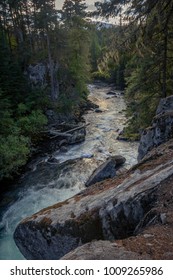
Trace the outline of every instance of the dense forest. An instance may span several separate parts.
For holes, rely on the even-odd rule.
[[[93,13],[87,11],[87,3],[83,0],[65,0],[61,11],[56,9],[54,0],[1,0],[0,5],[0,119],[0,179],[7,178],[19,172],[21,167],[25,164],[32,153],[33,148],[42,138],[42,132],[48,121],[46,111],[51,108],[58,113],[68,114],[74,112],[87,101],[87,83],[93,79],[101,79],[115,84],[118,90],[125,90],[125,96],[127,103],[127,115],[129,120],[125,132],[126,136],[130,139],[138,139],[141,131],[150,124],[160,99],[172,94],[173,78],[173,16],[173,0],[123,0],[113,0],[95,3],[96,9]],[[29,69],[35,65],[41,65],[46,71],[46,82],[41,85],[35,84],[29,75]],[[97,16],[116,19],[116,24],[100,25],[96,21]]]

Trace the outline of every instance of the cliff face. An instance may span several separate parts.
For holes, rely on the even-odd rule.
[[[150,127],[143,131],[143,133],[141,137],[139,148],[138,160],[140,161],[147,153],[149,151],[154,147],[166,142],[170,139],[173,138],[173,96],[170,96],[170,97],[162,99],[161,100],[159,105],[157,109],[156,115],[153,120],[152,123],[151,127]]]
[[[15,242],[23,254],[28,259],[99,259],[118,259],[173,259],[173,183],[173,139],[170,140],[152,149],[145,156],[139,163],[126,173],[116,177],[94,185],[77,195],[61,203],[56,204],[37,213],[21,222],[16,229],[14,236]]]

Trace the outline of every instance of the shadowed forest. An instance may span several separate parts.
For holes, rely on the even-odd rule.
[[[173,0],[126,0],[113,0],[95,3],[96,9],[93,13],[87,11],[87,3],[83,0],[65,0],[61,11],[56,9],[54,0],[1,0],[0,5],[0,138],[0,180],[10,178],[19,173],[33,153],[35,148],[44,137],[44,131],[48,121],[48,111],[53,110],[59,114],[76,115],[87,102],[88,91],[87,84],[95,80],[100,80],[115,84],[117,89],[125,92],[125,99],[127,103],[127,108],[126,112],[128,120],[124,133],[127,138],[133,140],[138,140],[142,130],[150,124],[161,98],[172,95],[173,76]],[[104,21],[109,17],[116,18],[116,24],[110,24]],[[103,18],[102,22],[97,21],[98,16]],[[32,70],[37,69],[37,76]]]

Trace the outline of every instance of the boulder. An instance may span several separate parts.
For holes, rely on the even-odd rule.
[[[80,143],[84,141],[85,141],[86,132],[86,128],[84,128],[86,127],[82,128],[79,130],[74,131],[72,134],[72,136],[68,137],[67,142],[68,140],[68,144],[75,144]]]
[[[144,130],[141,136],[138,152],[138,161],[139,161],[151,150],[155,147],[167,141],[173,137],[173,96],[171,96],[161,100],[157,110],[157,114],[153,119],[151,127],[148,128]]]
[[[150,256],[146,254],[141,254],[130,251],[129,251],[122,246],[118,246],[117,242],[112,242],[104,240],[100,240],[96,241],[90,242],[79,247],[65,255],[61,260],[132,260],[137,259],[135,260],[146,259],[150,259]]]
[[[171,215],[173,207],[173,200],[170,195],[173,191],[173,139],[170,142],[162,145],[152,151],[148,158],[123,175],[88,188],[80,193],[69,199],[44,209],[33,215],[23,220],[17,227],[14,234],[15,241],[18,247],[26,259],[60,259],[66,254],[78,247],[93,240],[107,239],[108,240],[124,240],[128,239],[133,235],[134,240],[137,238],[143,229],[156,226],[158,229],[154,238],[157,242],[157,235],[160,236],[159,241],[163,246],[159,254],[167,251],[166,246],[173,244],[173,219]],[[126,251],[132,251],[137,250],[141,253],[140,243],[135,247],[135,240],[131,249],[127,248],[130,243],[126,244]],[[164,237],[160,234],[169,230],[168,240],[170,242],[165,244]],[[148,229],[146,233],[151,234]],[[169,251],[173,250],[171,246]]]
[[[112,91],[110,91],[105,94],[109,95],[116,95],[116,92]]]
[[[68,149],[66,146],[61,146],[60,148],[60,152],[65,153],[69,150]]]
[[[96,113],[102,113],[103,111],[101,109],[97,108],[94,110]]]
[[[113,156],[113,157],[108,158],[106,162],[102,164],[96,169],[88,180],[85,185],[88,187],[96,183],[104,180],[110,178],[114,177],[116,174],[116,168],[125,163],[125,158],[121,156]]]

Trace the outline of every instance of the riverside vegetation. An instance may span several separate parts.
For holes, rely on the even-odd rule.
[[[124,90],[128,106],[127,111],[129,122],[125,130],[126,137],[133,139],[139,139],[140,132],[150,123],[160,99],[161,98],[172,94],[172,64],[172,42],[173,0],[146,1],[123,1],[113,0],[103,3],[96,3],[97,10],[88,18],[87,5],[84,0],[65,0],[62,10],[56,10],[54,0],[29,0],[13,1],[3,0],[0,4],[0,101],[1,105],[0,114],[0,131],[1,135],[0,152],[0,179],[9,178],[20,172],[21,168],[32,154],[34,148],[44,136],[42,132],[48,121],[47,110],[51,109],[62,114],[73,114],[80,109],[81,105],[87,101],[87,90],[86,83],[92,78],[101,78],[114,82],[119,89]],[[106,17],[119,15],[119,22],[115,25],[100,25],[93,23],[91,18],[97,14]],[[28,74],[29,67],[41,64],[46,65],[45,73],[38,72],[38,76],[43,75],[41,82],[33,79],[33,76]],[[128,4],[128,9],[123,9],[124,4]]]
[[[22,220],[18,225],[14,233],[14,239],[18,247],[26,259],[142,259],[173,259],[173,198],[172,194],[173,188],[173,145],[172,132],[173,116],[172,112],[173,96],[161,100],[159,105],[156,116],[153,121],[152,126],[145,130],[141,138],[139,149],[139,163],[135,165],[129,170],[121,172],[118,176],[117,170],[118,164],[124,163],[124,158],[114,157],[112,164],[109,159],[105,165],[101,167],[104,174],[108,179],[100,177],[101,168],[97,169],[99,173],[94,172],[85,189],[76,195],[59,203],[50,206]],[[108,177],[108,170],[112,173]]]
[[[55,1],[39,0],[27,0],[15,1],[3,0],[0,4],[0,56],[1,60],[0,69],[0,131],[1,135],[0,150],[0,181],[12,178],[21,173],[23,167],[31,157],[46,140],[49,135],[54,140],[56,149],[56,134],[66,134],[77,129],[79,120],[83,122],[81,115],[84,109],[95,105],[88,103],[87,98],[88,94],[87,83],[93,79],[100,79],[111,83],[124,94],[127,105],[126,113],[129,121],[119,139],[138,140],[142,136],[139,152],[139,159],[143,161],[121,176],[96,185],[66,201],[41,211],[20,223],[14,234],[15,240],[23,255],[27,258],[60,258],[78,246],[94,239],[100,239],[119,240],[115,245],[123,256],[131,258],[172,258],[172,246],[168,251],[164,244],[165,240],[172,245],[172,199],[167,194],[172,193],[172,137],[172,66],[172,43],[173,0],[148,1],[132,0],[112,0],[107,2],[95,4],[97,9],[92,13],[87,12],[87,5],[84,0],[65,0],[62,10],[56,10]],[[105,24],[92,21],[94,17],[99,15],[105,17],[116,17],[116,24]],[[84,249],[98,251],[97,242],[83,247]],[[57,213],[61,220],[53,220],[51,213]],[[80,140],[85,140],[85,130],[83,130]],[[33,232],[40,233],[40,240],[34,236]],[[38,249],[41,243],[43,251],[38,255]],[[58,128],[62,125],[68,127],[65,131]],[[158,104],[157,116],[153,119]],[[50,164],[54,164],[54,159],[50,158]],[[87,124],[81,123],[82,130]],[[107,247],[112,248],[111,244],[105,243]],[[152,127],[144,129],[152,123]],[[103,242],[98,243],[104,248]],[[151,245],[148,247],[148,237]],[[163,241],[158,245],[158,239]],[[71,231],[67,235],[70,225]],[[78,250],[76,255],[82,254]],[[111,256],[102,256],[103,259]],[[64,228],[60,222],[64,222]],[[62,240],[65,246],[61,246]],[[100,109],[96,111],[101,114]]]

